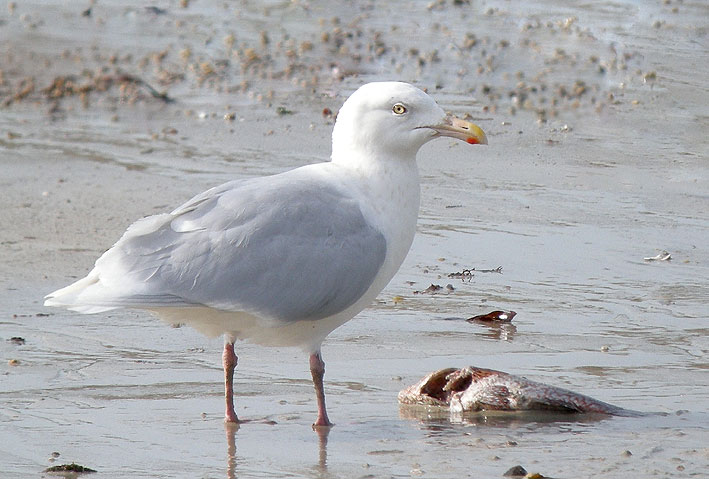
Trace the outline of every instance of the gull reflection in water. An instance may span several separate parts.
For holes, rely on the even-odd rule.
[[[240,427],[238,423],[227,422],[224,424],[227,443],[227,479],[237,479],[237,459],[236,434]],[[327,448],[328,438],[331,428],[329,427],[312,427],[318,437],[318,462],[315,467],[319,477],[327,477]]]
[[[237,463],[236,458],[236,433],[240,427],[238,423],[228,422],[224,422],[227,442],[227,479],[236,479],[236,467]]]
[[[327,448],[328,438],[331,428],[332,427],[313,427],[314,431],[318,434],[319,455],[319,459],[318,464],[316,468],[323,478],[327,471]]]

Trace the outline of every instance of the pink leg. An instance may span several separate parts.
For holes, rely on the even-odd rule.
[[[239,423],[240,422],[234,410],[233,389],[233,375],[238,359],[234,351],[234,343],[230,341],[226,341],[224,346],[223,357],[223,364],[225,379],[225,395],[226,403],[225,422]]]
[[[318,416],[316,421],[313,425],[313,427],[329,427],[333,425],[328,418],[326,410],[325,399],[323,384],[323,378],[325,370],[325,365],[323,360],[322,360],[320,351],[310,354],[310,368],[316,395],[318,410]]]

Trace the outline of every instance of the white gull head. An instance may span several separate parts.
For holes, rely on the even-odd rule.
[[[372,82],[364,85],[354,92],[346,101],[338,114],[332,137],[332,160],[339,163],[402,160],[413,161],[418,151],[426,142],[440,136],[447,136],[459,139],[472,144],[486,144],[487,140],[482,130],[473,124],[447,115],[439,105],[426,93],[410,84],[401,82]]]

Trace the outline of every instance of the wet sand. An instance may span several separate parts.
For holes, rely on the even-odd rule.
[[[39,476],[47,466],[74,462],[98,470],[102,477],[498,477],[515,464],[550,477],[702,476],[709,463],[706,369],[709,284],[707,126],[707,7],[701,2],[614,2],[574,5],[546,0],[513,7],[507,2],[411,2],[404,11],[375,2],[354,8],[317,2],[261,3],[163,2],[155,8],[108,1],[78,6],[65,2],[20,2],[0,12],[0,225],[0,309],[0,476],[12,478]],[[349,93],[366,81],[397,78],[427,88],[445,109],[470,116],[488,133],[489,147],[472,148],[440,140],[421,151],[422,205],[419,232],[404,266],[373,306],[332,334],[323,347],[330,414],[336,424],[326,441],[310,429],[316,409],[305,355],[297,350],[240,345],[235,389],[238,414],[252,420],[237,431],[224,429],[219,339],[206,339],[188,328],[171,328],[141,312],[123,312],[86,316],[42,307],[42,296],[88,272],[95,259],[138,217],[167,210],[210,186],[235,178],[274,173],[328,158],[332,117]],[[654,413],[641,418],[556,417],[515,414],[478,414],[461,421],[439,414],[400,412],[396,392],[434,369],[472,365],[500,370],[582,393],[625,408]],[[518,312],[511,325],[468,324],[463,319],[497,309]],[[451,272],[499,267],[503,273],[475,273],[472,278],[449,278]],[[671,252],[671,261],[643,261],[663,250]],[[414,294],[432,284],[445,287],[436,294]]]

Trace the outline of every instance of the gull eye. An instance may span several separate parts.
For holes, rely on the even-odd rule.
[[[406,113],[407,109],[403,104],[397,103],[392,108],[393,113],[397,115],[402,115]]]

